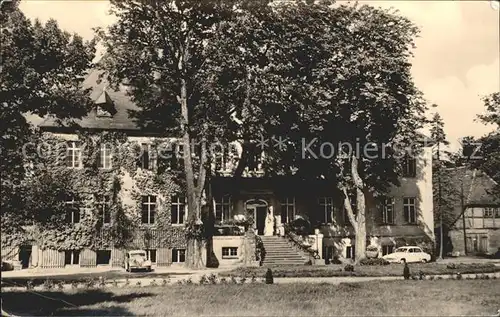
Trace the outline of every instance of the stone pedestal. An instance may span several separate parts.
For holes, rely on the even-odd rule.
[[[325,260],[323,259],[314,259],[313,261],[313,265],[325,265]]]

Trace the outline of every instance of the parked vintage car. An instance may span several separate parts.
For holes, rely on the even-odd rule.
[[[383,256],[383,258],[389,262],[394,263],[404,263],[405,261],[408,263],[417,262],[426,263],[431,261],[431,255],[427,253],[423,252],[421,248],[416,246],[407,246],[401,247],[396,249],[393,253]]]
[[[127,272],[131,272],[134,270],[142,270],[151,271],[151,267],[152,265],[151,261],[147,259],[147,256],[146,251],[142,250],[134,250],[126,252],[125,261],[124,265]]]

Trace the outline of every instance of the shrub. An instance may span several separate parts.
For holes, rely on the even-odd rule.
[[[246,284],[245,283],[247,279],[244,275],[240,280],[241,285],[242,284]]]
[[[113,286],[116,287],[118,286],[118,283],[116,279],[114,279],[112,283]]]
[[[213,273],[208,276],[208,281],[209,283],[214,285],[217,284],[217,276]]]
[[[274,282],[273,274],[271,269],[269,267],[266,273],[265,278],[266,284],[273,284]]]
[[[420,270],[418,274],[420,280],[424,280],[425,276],[425,273],[424,275],[423,271]]]
[[[354,272],[354,266],[350,264],[348,264],[344,266],[344,271],[349,272]]]
[[[227,282],[226,277],[225,279],[224,277],[220,279],[221,284],[227,284]]]
[[[32,290],[34,288],[33,283],[33,281],[29,280],[31,281],[27,281],[26,288],[28,290]]]
[[[255,254],[256,260],[260,262],[260,264],[262,264],[265,258],[266,254],[266,250],[265,250],[263,242],[260,236],[255,235],[255,241],[256,245]]]
[[[286,227],[286,231],[290,231],[300,236],[303,236],[308,235],[313,232],[312,231],[312,227],[309,221],[305,219],[301,218],[299,218],[294,220]]]
[[[361,260],[360,261],[360,265],[367,266],[378,266],[389,265],[390,263],[386,260],[382,258],[366,258]]]
[[[88,288],[92,288],[94,287],[96,283],[94,279],[90,278],[85,282],[85,286]]]
[[[378,258],[379,252],[378,248],[376,246],[372,245],[371,245],[366,248],[366,252],[365,253],[367,258],[369,259],[373,259]]]
[[[459,280],[463,279],[462,278],[462,277],[461,273],[457,273],[456,275],[456,279]]]
[[[150,286],[157,286],[157,283],[155,279],[153,279],[150,284]]]
[[[49,290],[53,289],[54,285],[53,281],[48,279],[44,281],[43,286],[42,284],[43,289],[48,290]]]
[[[162,284],[163,286],[167,285],[168,282],[167,281],[164,277],[162,280]]]
[[[342,264],[342,260],[341,262],[339,255],[334,255],[332,259],[330,260],[330,264]]]
[[[105,285],[105,280],[102,276],[100,277],[99,278],[98,286],[100,287],[104,287]]]
[[[251,283],[255,283],[256,281],[256,277],[254,273],[251,278]]]
[[[231,280],[230,278],[231,284],[238,284],[238,282],[235,276],[231,276]]]
[[[137,281],[136,284],[136,286],[140,287],[142,285],[141,281]]]
[[[450,269],[457,269],[457,265],[453,263],[449,263],[448,265],[447,263],[447,268]]]
[[[65,289],[64,288],[64,283],[62,281],[58,281],[60,282],[56,282],[58,283],[56,284],[58,289],[61,290]]]
[[[208,284],[208,279],[206,275],[202,275],[200,278],[199,284],[201,285]]]
[[[193,284],[193,282],[191,278],[192,277],[188,278],[186,281],[186,284],[189,285]]]
[[[128,278],[126,278],[125,281],[125,286],[129,286],[130,284],[130,282]]]
[[[71,282],[71,286],[73,289],[77,289],[78,287],[78,282],[77,281],[73,281]]]

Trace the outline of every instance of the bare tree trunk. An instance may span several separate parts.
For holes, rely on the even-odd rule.
[[[359,261],[365,258],[366,242],[367,235],[366,228],[366,219],[365,217],[366,205],[364,193],[361,189],[357,188],[357,205],[358,209],[356,217],[357,219],[357,226],[355,242],[355,263],[359,263]]]
[[[438,260],[443,260],[444,233],[443,226],[442,198],[441,181],[441,172],[440,151],[440,142],[438,142],[437,145],[437,152],[438,174],[438,208],[440,224],[440,247],[439,253]]]
[[[182,77],[180,95],[178,99],[181,109],[181,129],[182,133],[184,166],[187,194],[188,216],[188,225],[192,229],[198,229],[202,226],[201,217],[201,197],[204,185],[206,169],[205,165],[206,153],[206,143],[202,141],[202,149],[198,179],[198,187],[195,183],[195,176],[192,158],[191,147],[191,143],[189,120],[188,101],[187,86],[186,79]],[[203,262],[204,241],[199,237],[190,237],[187,242],[186,265],[190,268],[195,269],[199,269],[205,266]],[[188,54],[188,45],[180,49],[182,53],[179,59],[178,67],[181,74],[184,70],[184,62],[187,58]]]
[[[364,183],[358,172],[358,160],[353,153],[351,164],[351,172],[356,190],[357,212],[355,216],[347,189],[344,185],[341,189],[344,195],[344,206],[347,212],[348,218],[354,229],[355,235],[355,263],[359,263],[361,259],[365,258],[366,242],[367,233],[366,230],[366,203],[364,191]]]

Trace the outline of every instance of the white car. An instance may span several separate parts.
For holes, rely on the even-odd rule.
[[[427,253],[423,252],[421,248],[416,246],[407,246],[401,247],[396,249],[393,253],[383,256],[383,258],[389,262],[394,263],[405,263],[403,262],[412,263],[417,262],[426,263],[431,260],[431,255]]]
[[[134,250],[126,253],[124,266],[125,266],[126,271],[130,272],[133,270],[142,270],[151,271],[151,267],[152,265],[151,261],[147,259],[147,256],[146,251],[142,250]]]

